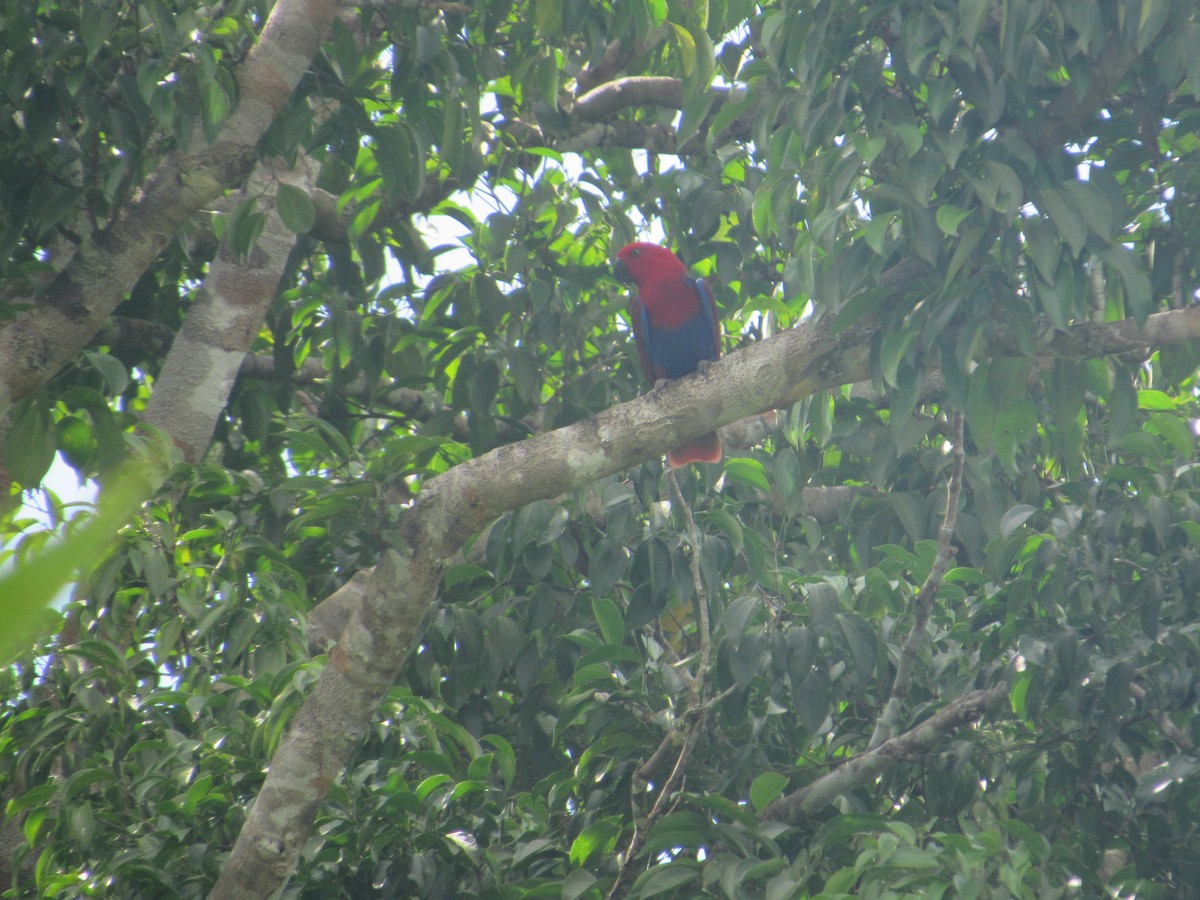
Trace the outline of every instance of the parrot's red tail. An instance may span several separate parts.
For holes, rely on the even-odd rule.
[[[722,458],[722,449],[716,432],[711,432],[694,440],[683,446],[670,451],[667,455],[669,464],[674,468],[679,468],[695,462],[719,463]]]

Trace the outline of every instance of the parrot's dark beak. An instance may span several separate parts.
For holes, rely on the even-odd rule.
[[[613,274],[616,279],[623,282],[629,282],[633,280],[627,266],[623,260],[617,259],[613,265]]]

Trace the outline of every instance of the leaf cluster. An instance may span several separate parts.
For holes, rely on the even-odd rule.
[[[1183,896],[1196,891],[1200,542],[1195,343],[1054,354],[1055,338],[1190,306],[1199,282],[1196,10],[1180,1],[832,2],[474,0],[469,3],[366,3],[336,25],[298,90],[261,140],[262,155],[319,164],[318,191],[279,190],[278,210],[297,238],[287,271],[203,461],[182,466],[76,587],[55,637],[0,673],[0,872],[11,895],[201,896],[212,886],[292,718],[327,662],[305,639],[310,614],[385,553],[414,498],[455,465],[593,415],[642,390],[621,288],[606,275],[611,248],[661,233],[714,287],[730,350],[807,321],[838,336],[873,322],[868,383],[805,395],[760,442],[730,448],[725,463],[679,473],[695,536],[656,461],[503,514],[446,564],[437,610],[350,764],[322,805],[285,896],[673,896]],[[60,5],[4,0],[0,91],[0,312],[15,317],[58,263],[118,215],[165,152],[214,136],[238,102],[233,77],[267,7],[224,3],[215,17],[191,2]],[[113,472],[162,366],[161,346],[191,309],[221,236],[249,260],[262,215],[254,196],[193,223],[144,274],[100,342],[13,411],[3,458],[19,489],[37,485],[58,453],[84,478]],[[972,691],[1007,685],[1008,704],[843,790],[835,804],[780,822],[762,813],[862,759],[910,646],[918,657],[896,726],[906,734]],[[934,571],[956,413],[966,416],[966,461],[952,550],[922,641],[910,644],[915,599]],[[14,513],[4,518],[3,564],[22,566],[72,528],[48,490],[54,529]]]

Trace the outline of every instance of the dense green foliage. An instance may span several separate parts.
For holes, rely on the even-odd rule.
[[[627,292],[607,275],[611,252],[633,237],[663,235],[715,289],[730,349],[815,316],[846,328],[876,315],[872,390],[820,392],[783,411],[766,441],[678,475],[702,538],[694,545],[659,461],[503,515],[447,570],[437,615],[347,771],[326,800],[286,897],[604,896],[639,826],[632,895],[766,896],[1187,896],[1200,892],[1200,470],[1196,468],[1197,347],[1188,342],[1106,356],[1087,350],[1034,356],[1055,332],[1190,306],[1200,283],[1200,26],[1194,4],[1175,0],[836,1],[474,0],[366,5],[335,31],[262,145],[265,154],[310,156],[341,217],[310,230],[319,203],[284,192],[280,208],[299,234],[288,275],[253,348],[273,365],[240,380],[205,461],[181,466],[78,589],[58,635],[0,674],[0,797],[7,803],[6,896],[201,896],[211,887],[289,722],[327,658],[309,655],[306,614],[378,555],[406,500],[458,461],[585,418],[643,389],[624,319]],[[36,284],[59,255],[118,212],[167,148],[215,135],[237,99],[231,75],[270,9],[234,1],[211,17],[189,0],[68,4],[0,0],[0,280]],[[4,459],[19,486],[36,486],[57,451],[84,477],[103,475],[121,457],[162,362],[161,344],[186,315],[221,233],[250,250],[257,216],[250,201],[177,237],[126,300],[117,329],[15,410]],[[907,730],[968,691],[1008,681],[1010,702],[795,822],[769,821],[762,809],[864,751],[887,698],[945,511],[954,411],[966,413],[966,460],[953,549],[898,727]],[[710,708],[665,813],[647,818],[670,763],[642,781],[639,769],[670,733],[693,719],[691,674],[707,655],[695,607],[694,550],[711,617]],[[683,111],[639,101],[593,113],[579,84],[596,73],[680,78]],[[26,562],[50,533],[14,511],[4,522],[5,553]],[[466,256],[429,244],[437,217],[461,226]],[[879,275],[902,260],[920,266],[897,292],[879,287]],[[813,511],[825,487],[859,489],[830,513]],[[6,287],[0,313],[21,314]]]

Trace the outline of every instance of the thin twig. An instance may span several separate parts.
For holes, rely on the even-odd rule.
[[[709,666],[711,658],[711,629],[707,597],[702,581],[700,568],[701,536],[690,507],[684,500],[673,469],[667,468],[667,479],[671,490],[673,503],[677,506],[685,520],[691,545],[690,568],[694,586],[700,641],[699,657],[695,677],[692,681],[690,695],[690,708],[697,711],[703,708],[707,692]]]
[[[706,592],[703,586],[700,569],[701,535],[688,504],[684,500],[673,470],[668,467],[667,478],[671,491],[673,505],[679,509],[685,520],[691,545],[690,564],[696,598],[700,646],[694,674],[688,679],[689,689],[688,706],[648,759],[635,772],[631,788],[631,802],[635,815],[634,831],[625,850],[619,857],[618,874],[607,896],[608,900],[623,896],[634,878],[633,864],[654,824],[666,812],[668,804],[682,781],[687,762],[704,728],[710,704],[707,699],[709,681],[708,672],[711,659],[711,626]],[[665,767],[672,756],[676,757],[669,776],[657,789],[657,797],[649,813],[643,817],[639,816],[638,794],[648,786],[654,776]]]
[[[928,637],[927,630],[934,599],[953,557],[951,542],[955,527],[964,463],[963,438],[963,414],[957,411],[953,417],[952,469],[947,488],[947,505],[938,536],[937,550],[932,568],[917,594],[913,606],[913,623],[902,650],[890,696],[876,723],[868,748],[874,749],[897,734],[899,719],[910,689],[919,653]]]

